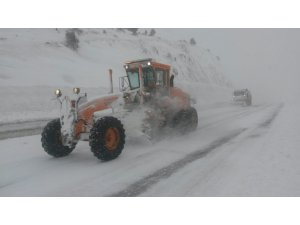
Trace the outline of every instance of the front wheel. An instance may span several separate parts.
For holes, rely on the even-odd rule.
[[[61,126],[59,118],[54,120],[50,121],[45,127],[42,132],[41,136],[42,147],[44,148],[45,152],[52,156],[57,157],[61,157],[69,155],[73,150],[74,150],[75,146],[71,148],[62,144],[61,131]]]
[[[121,122],[121,121],[114,117],[109,116],[98,119],[95,123],[92,128],[90,132],[89,140],[89,144],[94,155],[99,159],[103,161],[108,161],[117,158],[121,153],[124,147],[125,141],[125,131]]]

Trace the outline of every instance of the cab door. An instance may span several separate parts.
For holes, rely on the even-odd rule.
[[[166,96],[164,95],[169,95],[169,89],[168,74],[168,70],[166,69],[161,68],[157,68],[155,69],[155,73],[156,87],[157,91],[159,91],[161,95]]]

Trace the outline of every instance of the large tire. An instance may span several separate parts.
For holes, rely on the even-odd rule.
[[[101,118],[95,122],[90,132],[89,140],[89,144],[94,155],[99,159],[103,161],[108,161],[117,158],[121,153],[124,147],[125,141],[125,131],[121,122],[121,121],[114,117],[107,116]]]
[[[252,104],[252,98],[248,98],[246,101],[246,105],[249,106],[253,105]]]
[[[52,156],[57,157],[63,157],[68,155],[74,150],[75,146],[71,148],[62,144],[61,137],[61,126],[59,118],[54,120],[50,121],[45,127],[42,132],[41,136],[42,147],[44,148],[45,152]]]
[[[185,122],[186,124],[186,111],[184,110],[179,110],[174,116],[171,122],[171,127],[175,129],[175,131],[182,131],[183,129],[186,125]]]
[[[178,111],[175,115],[172,120],[171,127],[182,134],[185,134],[195,130],[197,128],[198,122],[198,117],[196,109],[192,107],[189,108],[184,110],[182,110]]]
[[[189,123],[188,131],[195,131],[197,129],[198,123],[198,115],[196,109],[192,107],[191,106],[188,110],[187,115],[188,113],[188,121],[189,119],[188,125]]]

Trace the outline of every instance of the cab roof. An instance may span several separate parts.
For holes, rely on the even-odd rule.
[[[147,58],[145,59],[141,59],[126,61],[125,64],[127,64],[139,63],[148,62],[154,62],[155,60],[151,58]]]
[[[247,92],[248,92],[248,89],[239,89],[234,91],[234,95],[242,95]]]
[[[124,63],[126,65],[130,67],[128,68],[135,68],[139,65],[142,64],[142,66],[149,66],[151,65],[156,68],[166,69],[168,70],[170,69],[170,65],[160,63],[156,62],[157,61],[152,58],[145,58],[147,59],[142,59],[127,61]]]

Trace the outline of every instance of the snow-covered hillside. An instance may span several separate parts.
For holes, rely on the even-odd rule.
[[[79,49],[75,51],[65,46],[66,41],[65,36],[67,29],[0,29],[0,36],[1,86],[30,86],[35,85],[58,86],[72,86],[77,85],[87,87],[93,87],[106,86],[107,76],[107,69],[112,68],[117,76],[124,75],[123,62],[130,59],[145,58],[154,58],[162,62],[172,65],[178,72],[178,80],[188,82],[198,82],[228,87],[229,83],[222,74],[218,58],[206,50],[202,49],[183,40],[179,41],[169,41],[159,37],[142,34],[133,35],[130,31],[122,29],[86,29],[74,30],[79,42]]]
[[[169,64],[175,69],[175,85],[187,90],[198,98],[199,103],[212,103],[229,97],[230,83],[223,75],[221,66],[218,58],[208,51],[183,40],[171,41],[155,36],[149,36],[151,30],[140,29],[135,36],[131,31],[124,29],[75,29],[74,31],[79,41],[79,47],[76,51],[66,47],[66,32],[70,29],[0,29],[0,76],[1,96],[7,96],[0,99],[0,104],[2,105],[0,123],[18,120],[53,117],[56,113],[54,103],[50,100],[56,88],[62,88],[69,93],[71,87],[79,86],[91,96],[106,93],[108,89],[108,68],[113,69],[115,90],[118,90],[118,77],[124,76],[123,62],[130,59],[153,58],[160,62]]]

